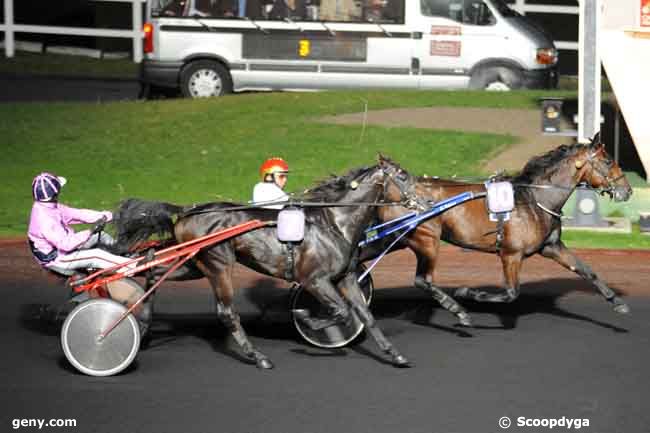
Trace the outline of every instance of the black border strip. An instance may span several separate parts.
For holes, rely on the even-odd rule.
[[[307,65],[285,64],[259,64],[251,63],[249,69],[251,71],[273,71],[296,72],[318,72],[318,65]]]
[[[320,68],[322,73],[346,73],[369,74],[377,74],[400,75],[409,75],[411,71],[409,68],[374,67],[365,67],[337,65],[324,65]]]
[[[425,68],[422,68],[421,75],[445,75],[450,76],[448,75],[459,76],[468,76],[468,70],[448,69]]]

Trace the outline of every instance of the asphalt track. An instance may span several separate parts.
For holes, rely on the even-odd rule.
[[[138,81],[125,79],[98,79],[90,77],[41,76],[32,75],[0,74],[0,102],[6,103],[17,102],[90,102],[98,103],[111,101],[134,100],[138,98],[140,91],[140,85]]]
[[[454,319],[418,291],[408,288],[415,264],[410,253],[389,256],[374,275],[379,287],[372,308],[388,338],[415,364],[412,369],[397,369],[387,364],[370,338],[343,350],[330,351],[314,348],[301,341],[287,320],[288,293],[283,284],[240,269],[235,276],[241,288],[236,302],[253,343],[273,360],[277,368],[264,372],[240,359],[232,340],[214,318],[212,298],[205,282],[169,283],[158,292],[152,343],[122,375],[106,378],[87,377],[76,372],[66,361],[60,348],[57,328],[35,318],[39,304],[55,304],[64,297],[63,289],[37,271],[24,248],[0,249],[0,286],[4,296],[0,309],[3,354],[0,358],[1,431],[12,431],[12,419],[76,419],[76,428],[42,428],[46,431],[95,432],[175,432],[284,433],[289,432],[420,433],[479,433],[504,431],[497,424],[503,415],[512,418],[511,432],[568,431],[566,427],[545,428],[517,427],[517,417],[581,419],[583,432],[650,432],[648,359],[650,354],[650,299],[642,294],[648,280],[647,265],[650,254],[589,254],[593,266],[604,271],[632,306],[632,315],[619,316],[584,284],[554,264],[545,269],[537,258],[531,261],[520,299],[509,305],[483,305],[466,302],[477,328],[456,328]],[[493,257],[444,248],[440,274],[442,280],[473,283],[483,275],[489,283],[499,276]]]

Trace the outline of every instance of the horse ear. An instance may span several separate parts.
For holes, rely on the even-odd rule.
[[[377,160],[380,164],[381,163],[386,161],[386,158],[380,151],[377,155]]]
[[[597,147],[602,145],[601,134],[601,133],[599,130],[593,137],[591,141],[591,146],[593,147]]]

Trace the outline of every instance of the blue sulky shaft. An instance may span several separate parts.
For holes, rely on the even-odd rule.
[[[358,277],[358,282],[362,281],[395,244],[409,232],[415,228],[423,221],[438,215],[455,206],[474,199],[486,196],[485,192],[475,193],[468,191],[433,204],[432,208],[420,214],[414,213],[407,214],[379,225],[371,227],[366,230],[366,234],[380,228],[388,226],[389,227],[366,238],[358,244],[361,247],[399,231],[404,230],[371,264],[362,275]],[[398,224],[391,226],[397,222]]]
[[[358,245],[362,247],[370,243],[383,238],[402,229],[408,228],[409,230],[413,228],[423,221],[438,215],[455,206],[476,198],[485,196],[485,192],[476,194],[470,191],[467,191],[436,203],[432,208],[420,214],[414,213],[399,217],[395,219],[377,226],[372,227],[365,231],[368,233],[373,230],[399,222],[400,223],[383,230],[382,230],[360,242]]]

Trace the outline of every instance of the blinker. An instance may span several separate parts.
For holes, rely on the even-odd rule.
[[[584,161],[578,160],[575,163],[575,167],[578,169],[582,168],[584,165]]]

